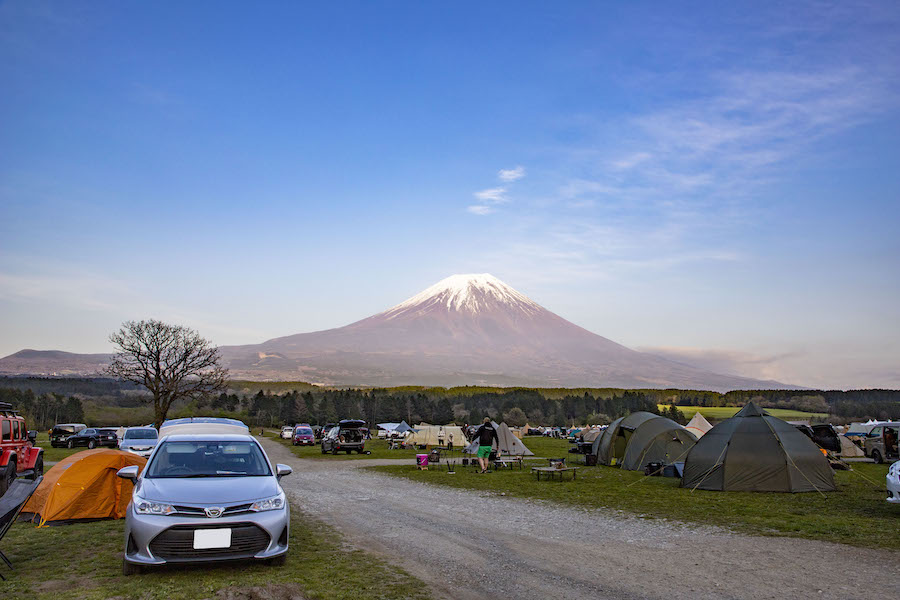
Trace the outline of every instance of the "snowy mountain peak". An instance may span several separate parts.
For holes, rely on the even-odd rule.
[[[385,317],[392,318],[409,310],[430,309],[441,307],[448,311],[465,312],[476,314],[490,310],[498,305],[507,308],[515,308],[532,315],[542,310],[538,304],[492,275],[487,273],[481,274],[459,274],[448,277],[385,312]]]

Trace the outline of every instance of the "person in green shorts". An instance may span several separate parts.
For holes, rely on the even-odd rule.
[[[481,467],[481,473],[488,473],[489,459],[495,440],[499,444],[499,440],[496,429],[492,425],[490,418],[485,417],[483,424],[477,429],[474,435],[474,439],[478,440],[477,458]]]

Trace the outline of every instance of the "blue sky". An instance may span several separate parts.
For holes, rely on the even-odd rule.
[[[900,7],[893,3],[521,3],[265,3],[52,3],[0,2],[0,356],[25,347],[90,352],[108,351],[107,337],[123,320],[155,317],[192,326],[218,344],[250,343],[281,335],[339,326],[383,310],[452,273],[490,272],[567,319],[621,343],[724,371],[824,387],[900,387],[900,240]]]

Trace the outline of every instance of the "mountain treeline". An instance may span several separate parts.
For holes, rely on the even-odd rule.
[[[372,424],[382,422],[477,423],[486,416],[515,425],[573,425],[605,423],[636,410],[658,412],[657,405],[720,407],[742,406],[751,400],[762,406],[828,414],[831,421],[900,419],[900,390],[811,391],[807,390],[736,391],[725,393],[685,390],[563,389],[498,388],[478,387],[437,388],[409,387],[381,389],[330,389],[292,382],[239,382],[226,392],[205,401],[175,406],[169,417],[203,414],[237,417],[256,427],[301,422],[323,424],[345,418],[360,418]],[[91,425],[135,425],[151,423],[152,417],[145,394],[133,385],[109,379],[18,377],[0,378],[0,401],[8,402],[29,418],[29,428],[46,429],[58,422],[85,422]],[[682,414],[667,410],[666,416],[682,422]]]

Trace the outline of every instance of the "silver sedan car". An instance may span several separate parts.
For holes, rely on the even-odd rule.
[[[289,466],[279,464],[274,469],[260,444],[251,435],[208,434],[204,435],[170,435],[161,439],[141,474],[136,466],[122,468],[117,475],[134,481],[133,498],[126,515],[123,572],[128,575],[140,572],[143,567],[171,563],[202,562],[241,559],[268,559],[271,564],[283,564],[288,549],[289,527],[289,506],[279,478],[292,472]]]
[[[157,443],[158,433],[156,429],[152,427],[128,427],[119,442],[119,449],[128,452],[144,457],[149,457],[153,449]]]

